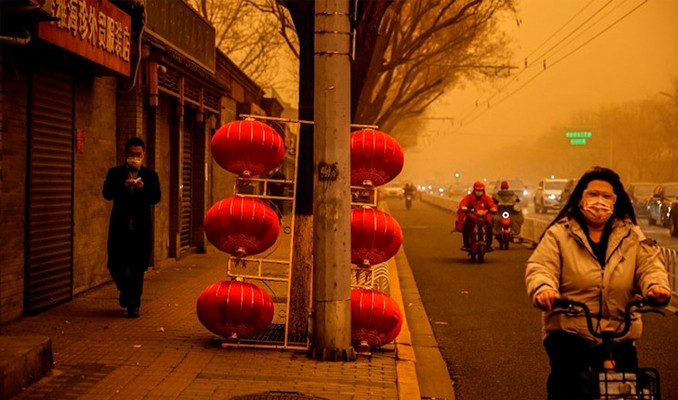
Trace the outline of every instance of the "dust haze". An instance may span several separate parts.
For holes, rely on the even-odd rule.
[[[405,167],[400,179],[420,184],[432,184],[445,187],[454,182],[466,183],[481,179],[493,182],[498,178],[521,178],[527,185],[552,175],[558,177],[576,177],[593,164],[608,166],[620,172],[623,180],[678,180],[678,138],[678,0],[640,0],[607,2],[599,0],[523,0],[519,5],[518,20],[508,19],[501,24],[513,39],[514,67],[508,78],[492,83],[469,83],[464,89],[451,92],[434,105],[420,134],[417,146],[406,149]],[[570,131],[592,132],[585,145],[572,145],[566,135]],[[656,151],[655,159],[647,155]]]

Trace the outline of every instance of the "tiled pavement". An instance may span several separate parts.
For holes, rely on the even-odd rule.
[[[3,327],[3,335],[43,335],[51,337],[55,364],[52,375],[32,385],[11,400],[76,399],[96,400],[113,399],[132,400],[137,399],[184,400],[231,399],[296,399],[313,398],[336,399],[402,399],[419,392],[415,374],[401,378],[399,394],[398,371],[408,371],[399,362],[394,345],[386,346],[368,356],[359,356],[356,362],[322,362],[311,360],[303,353],[287,350],[223,347],[198,321],[195,310],[197,296],[209,284],[226,278],[224,254],[212,250],[206,254],[195,255],[146,273],[140,319],[124,319],[124,310],[118,307],[117,292],[113,284],[109,283],[77,296],[71,301],[37,315]]]

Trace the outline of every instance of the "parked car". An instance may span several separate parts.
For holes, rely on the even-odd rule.
[[[634,182],[627,185],[625,189],[632,203],[636,216],[647,216],[647,205],[648,201],[652,196],[654,190],[658,184],[653,182]]]
[[[496,193],[500,190],[500,186],[502,181],[507,181],[509,185],[509,190],[514,192],[515,194],[520,200],[522,207],[527,207],[529,200],[529,194],[527,186],[519,179],[498,179],[494,184],[493,188],[489,194],[492,195]]]
[[[647,204],[648,220],[649,224],[652,225],[657,224],[668,227],[670,224],[671,218],[674,217],[678,207],[678,182],[673,182],[669,183],[663,183],[656,186]]]
[[[572,179],[544,179],[539,182],[533,199],[535,212],[538,213],[546,213],[550,210],[559,210],[562,205],[562,193],[565,188]]]

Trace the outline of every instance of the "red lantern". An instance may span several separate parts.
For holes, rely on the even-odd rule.
[[[266,291],[251,283],[238,281],[220,281],[213,284],[204,289],[197,299],[197,315],[199,320],[207,329],[216,334],[226,337],[236,337],[246,338],[255,336],[265,330],[272,322],[274,311],[274,303]]]
[[[378,347],[390,343],[396,338],[400,331],[402,326],[402,315],[398,305],[392,298],[385,294],[375,290],[363,289],[353,289],[351,293],[351,323],[352,341],[353,345],[360,349],[365,350],[368,348]]]
[[[404,156],[403,151],[398,142],[389,135],[383,132],[371,129],[363,129],[351,133],[351,185],[358,186],[380,186],[394,179],[402,171],[404,160]]]
[[[211,141],[211,152],[216,162],[226,170],[245,177],[253,175],[260,175],[273,169],[282,161],[284,154],[284,143],[280,135],[271,127],[258,121],[250,120],[238,120],[227,123],[218,129]]]
[[[205,233],[208,240],[219,249],[234,256],[239,257],[260,253],[271,247],[276,242],[280,229],[280,223],[276,212],[262,201],[256,198],[240,196],[232,196],[216,202],[207,212],[204,222]]]
[[[401,228],[399,224],[393,217],[386,213],[369,208],[359,208],[351,210],[351,263],[363,266],[367,266],[386,261],[395,255],[399,249],[403,240],[403,236]]]

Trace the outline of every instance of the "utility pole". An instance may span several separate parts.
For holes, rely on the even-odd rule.
[[[356,356],[351,344],[351,326],[350,225],[350,31],[349,0],[315,0],[315,21],[314,125],[314,156],[313,255],[313,317],[312,344],[309,355],[315,360],[334,361],[355,360]]]

